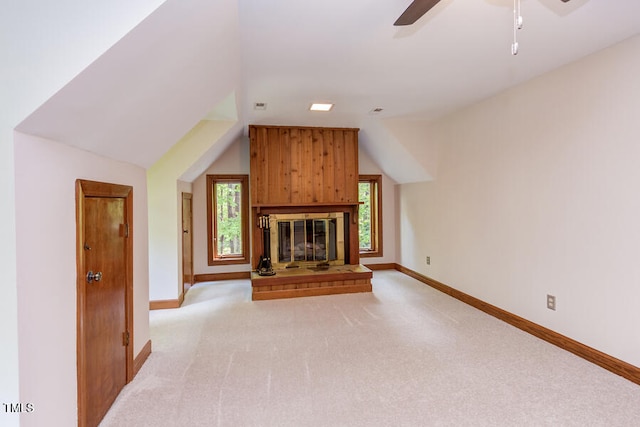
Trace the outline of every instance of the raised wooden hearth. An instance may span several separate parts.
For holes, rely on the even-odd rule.
[[[361,265],[345,265],[331,267],[325,270],[320,270],[301,268],[276,270],[276,276],[261,276],[253,271],[251,277],[252,289],[252,300],[263,300],[311,296],[351,293],[372,292],[371,279],[373,275],[371,270]]]

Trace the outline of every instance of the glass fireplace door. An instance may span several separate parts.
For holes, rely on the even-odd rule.
[[[341,213],[335,214],[320,214],[278,215],[272,221],[271,229],[276,231],[274,236],[272,231],[272,253],[277,253],[276,263],[282,265],[300,264],[305,265],[316,265],[320,263],[344,264],[344,227]]]

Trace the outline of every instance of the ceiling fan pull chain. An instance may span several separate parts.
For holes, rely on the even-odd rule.
[[[517,11],[516,22],[517,28],[518,30],[522,29],[523,25],[523,19],[521,13],[521,0],[517,0]]]
[[[514,0],[514,8],[513,12],[514,16],[513,41],[511,48],[512,55],[517,55],[518,51],[517,32],[518,30],[522,29],[523,21],[520,10],[521,10],[520,0]]]

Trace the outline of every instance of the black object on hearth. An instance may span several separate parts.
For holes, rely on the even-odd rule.
[[[258,264],[257,271],[260,276],[271,276],[276,274],[272,267],[270,250],[271,252],[270,236],[270,232],[269,215],[263,215],[258,218],[258,227],[263,230],[263,253],[260,257],[259,263]]]

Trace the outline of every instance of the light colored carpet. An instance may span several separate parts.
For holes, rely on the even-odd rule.
[[[153,352],[133,382],[126,387],[103,421],[102,426],[454,426],[640,426],[640,387],[432,289],[396,271],[375,271],[372,293],[251,302],[249,280],[198,284],[189,290],[183,308],[150,312]]]

